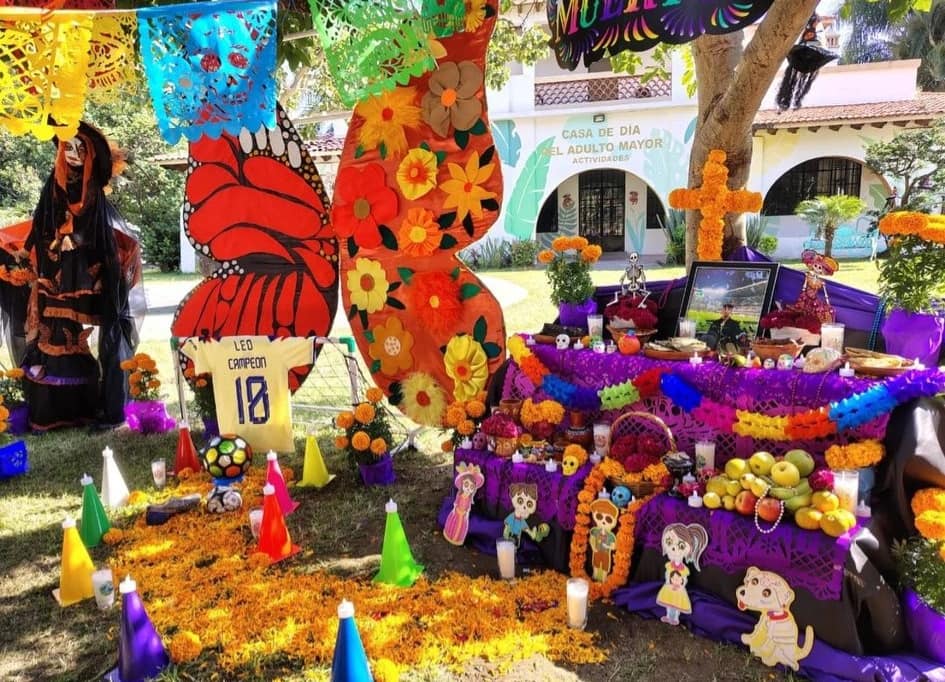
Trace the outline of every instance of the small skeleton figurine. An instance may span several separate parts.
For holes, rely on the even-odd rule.
[[[621,295],[642,296],[639,306],[643,307],[646,299],[649,295],[646,285],[646,280],[645,273],[642,267],[639,263],[639,254],[636,252],[631,252],[628,259],[628,264],[624,272],[619,281]]]

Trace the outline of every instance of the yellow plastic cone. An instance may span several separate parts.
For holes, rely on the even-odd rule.
[[[92,575],[95,569],[87,550],[78,532],[74,518],[67,517],[62,525],[64,531],[62,549],[60,587],[52,592],[60,605],[64,607],[94,596],[92,581]]]
[[[332,481],[336,477],[328,473],[317,439],[314,434],[309,434],[307,437],[303,467],[303,473],[302,480],[296,484],[299,487],[314,487],[319,488],[323,487]]]

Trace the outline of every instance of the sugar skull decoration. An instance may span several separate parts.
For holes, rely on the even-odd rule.
[[[704,527],[698,524],[673,523],[665,527],[662,535],[661,544],[664,556],[668,559],[665,565],[664,584],[657,596],[657,604],[665,608],[668,613],[660,619],[666,623],[679,626],[679,614],[692,614],[692,605],[686,589],[690,570],[685,563],[689,562],[698,571],[700,567],[699,561],[708,544],[708,534]]]
[[[630,490],[626,486],[620,485],[614,488],[611,493],[611,499],[618,508],[624,508],[632,501],[633,496]]]
[[[472,435],[471,441],[473,449],[478,450],[488,450],[488,435],[478,431]]]
[[[537,501],[538,490],[536,484],[514,483],[509,486],[509,491],[513,509],[504,521],[503,537],[513,540],[517,548],[521,541],[521,535],[524,533],[537,543],[542,541],[550,532],[550,526],[545,522],[533,527],[529,525],[529,519],[537,509]]]
[[[602,497],[591,502],[590,510],[594,526],[589,533],[589,542],[592,552],[592,578],[598,582],[605,582],[612,569],[612,553],[616,545],[616,534],[613,532],[618,523],[619,511],[617,507],[610,499]]]
[[[584,464],[588,458],[588,453],[581,445],[575,444],[571,444],[565,448],[562,459],[562,473],[566,476],[574,475],[580,466]]]
[[[206,508],[208,512],[217,514],[239,510],[242,505],[242,498],[239,492],[231,486],[215,486],[208,495],[206,503]]]
[[[742,585],[736,591],[738,609],[759,612],[759,621],[750,633],[741,635],[741,641],[768,666],[784,665],[798,671],[799,661],[809,655],[814,643],[814,630],[809,624],[805,627],[803,647],[798,646],[799,627],[789,609],[796,596],[787,581],[777,574],[749,566]]]
[[[555,338],[555,342],[557,350],[567,350],[570,346],[570,338],[567,334],[558,334]]]
[[[248,442],[238,435],[228,434],[213,437],[200,451],[200,459],[203,466],[215,479],[226,481],[239,481],[250,466],[252,459],[252,449]]]

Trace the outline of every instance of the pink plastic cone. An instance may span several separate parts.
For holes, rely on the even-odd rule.
[[[277,454],[273,451],[269,451],[267,455],[267,469],[266,482],[274,487],[275,491],[275,495],[284,516],[288,516],[298,508],[299,504],[290,497],[283,475],[279,466]]]

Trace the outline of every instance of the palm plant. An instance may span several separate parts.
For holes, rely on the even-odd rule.
[[[857,197],[846,195],[822,196],[803,201],[795,208],[795,214],[814,228],[818,238],[825,239],[825,256],[832,256],[832,245],[836,230],[839,225],[860,215],[866,208],[865,203]]]
[[[922,60],[917,77],[919,87],[926,91],[945,91],[945,0],[934,0],[929,12],[911,12],[906,19],[903,27],[895,40],[895,52],[897,57],[904,59],[918,58]]]
[[[893,59],[893,51],[890,38],[892,30],[889,17],[890,7],[890,0],[849,0],[842,13],[843,23],[849,32],[842,49],[842,64],[852,64],[886,61]]]

